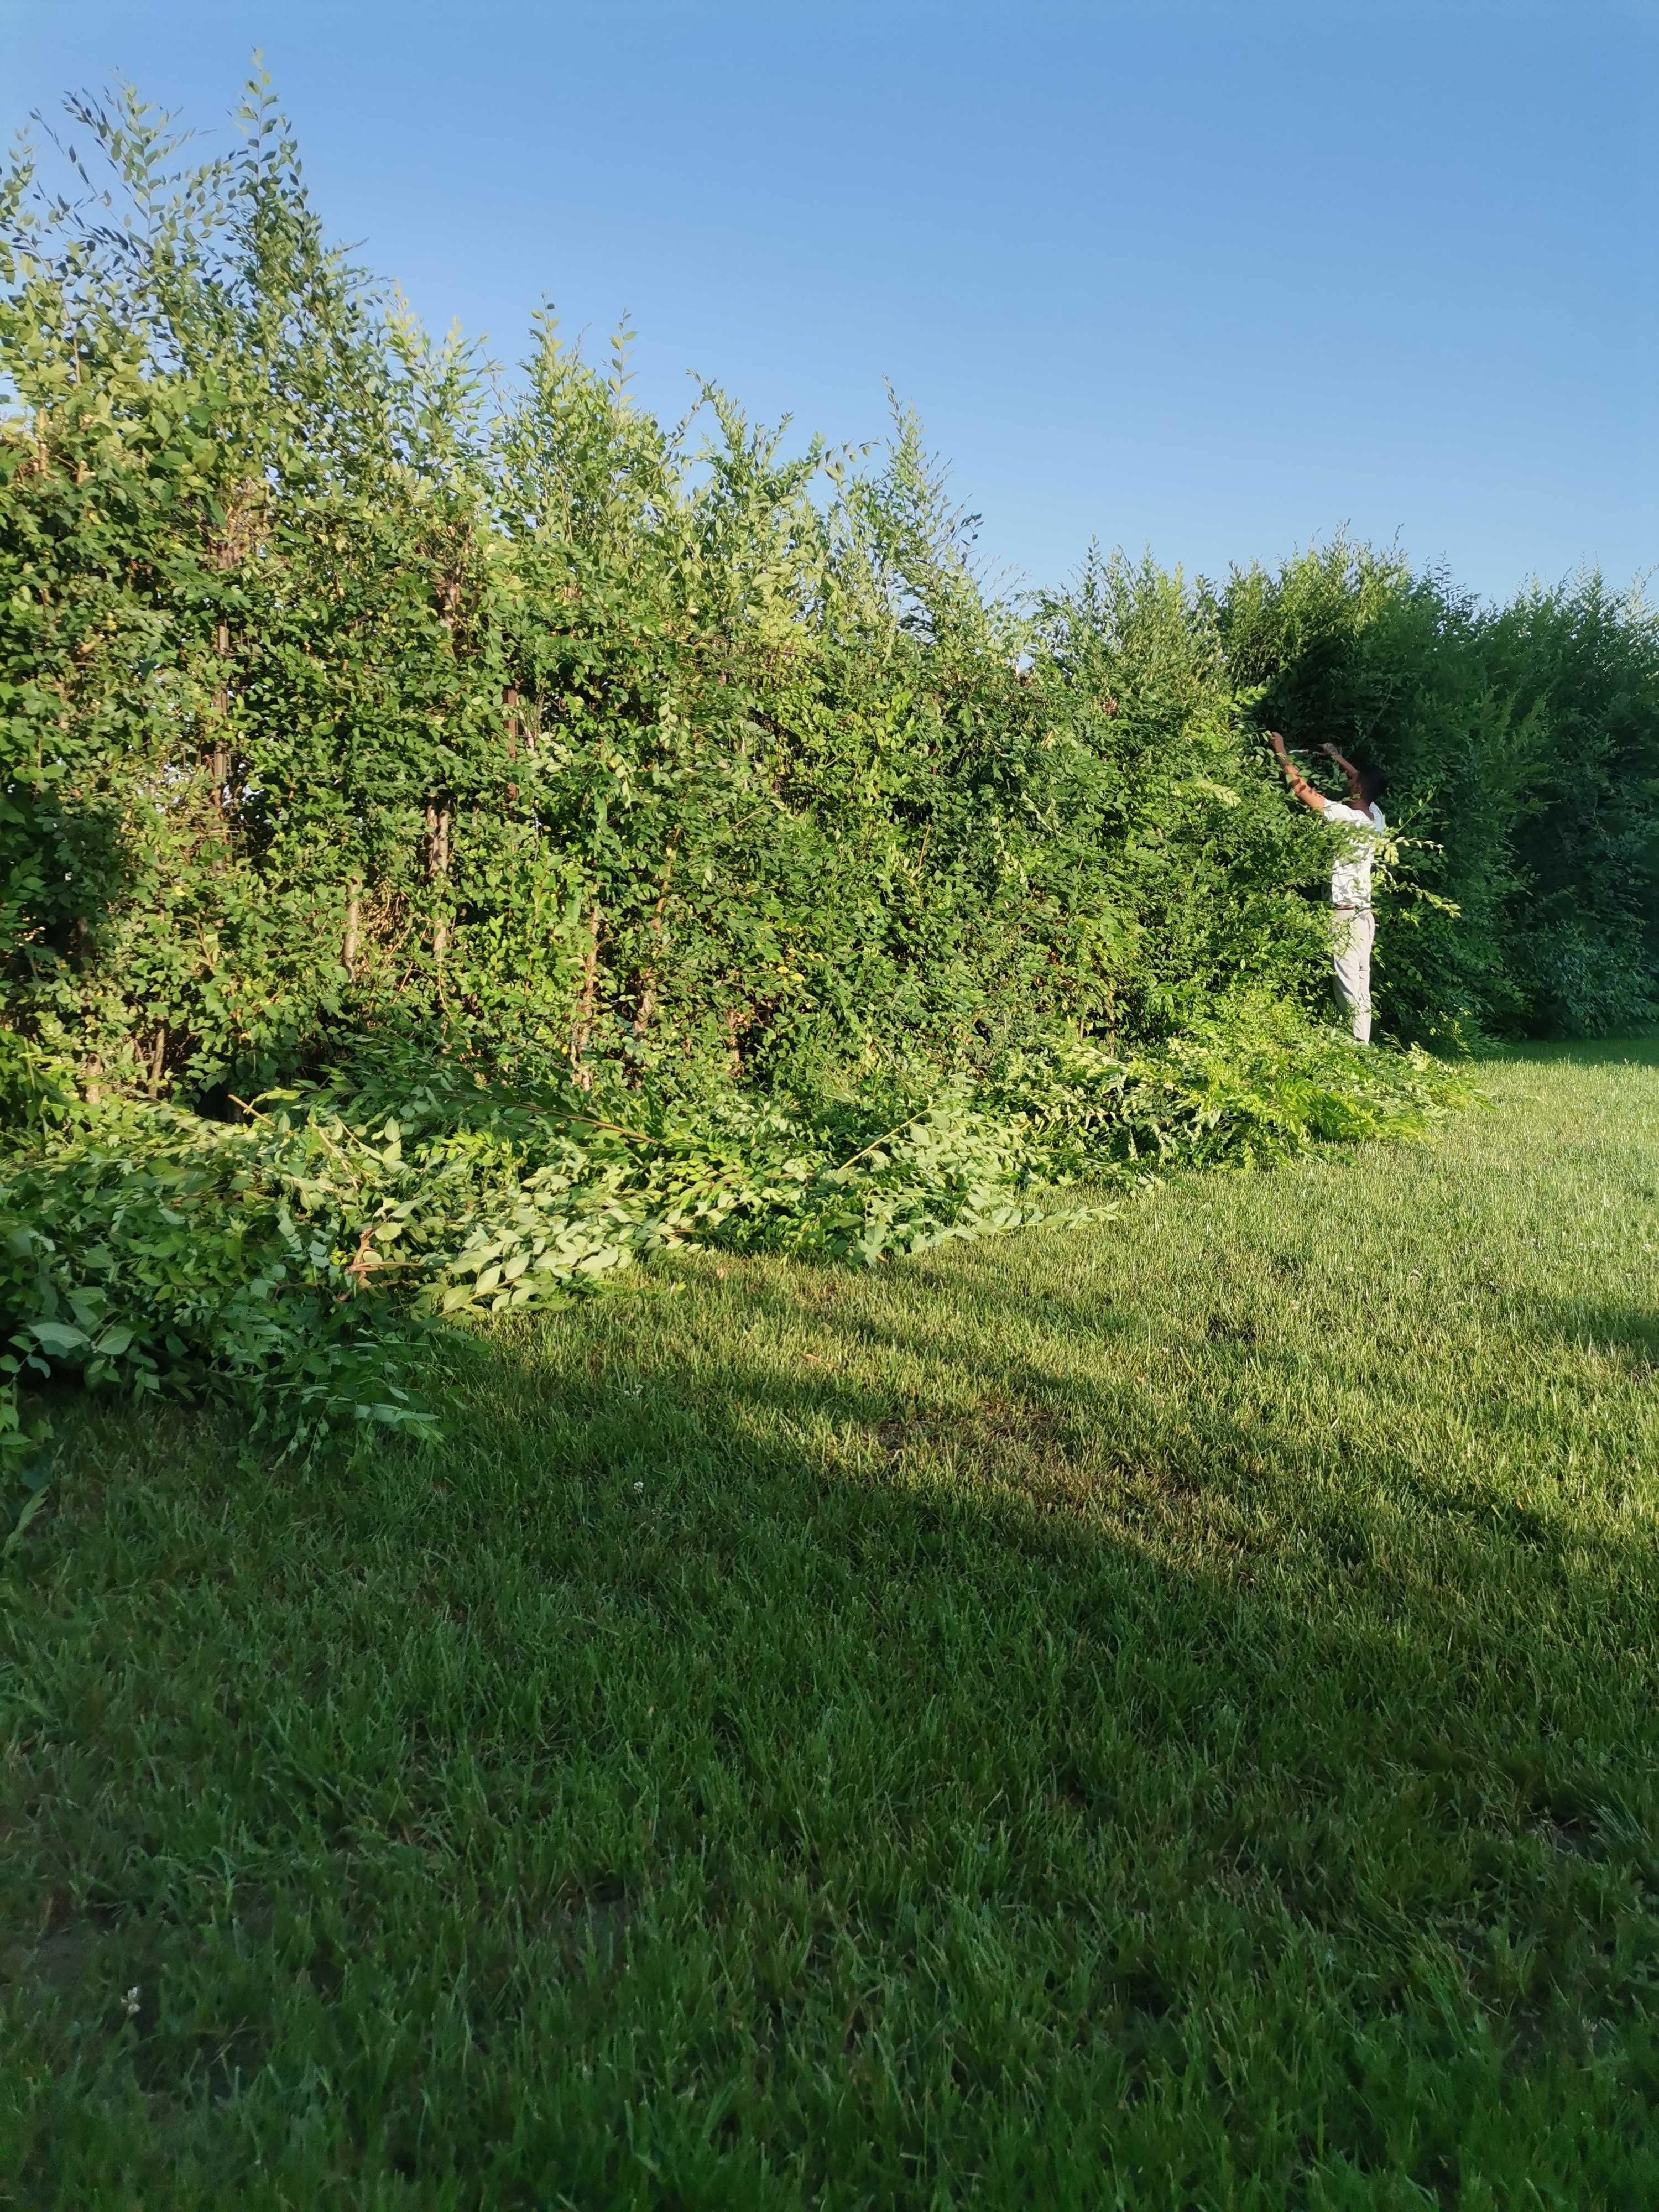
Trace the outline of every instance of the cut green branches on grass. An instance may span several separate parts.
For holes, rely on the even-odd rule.
[[[1319,1139],[1415,1133],[1468,1091],[1467,1082],[1420,1055],[1370,1054],[1308,1030],[1297,1017],[1259,1014],[1257,1023],[1193,1036],[1161,1053],[1116,1057],[1080,1041],[1009,1060],[994,1081],[916,1100],[900,1087],[804,1102],[743,1092],[693,1101],[626,1094],[612,1120],[581,1092],[505,1094],[406,1053],[383,1054],[324,1089],[268,1097],[236,1124],[215,1123],[159,1103],[70,1109],[0,1161],[0,1453],[32,1475],[43,1434],[18,1408],[19,1388],[64,1373],[132,1395],[228,1398],[280,1447],[307,1450],[362,1425],[430,1434],[438,1414],[414,1376],[442,1352],[432,1326],[561,1303],[673,1246],[694,1242],[874,1264],[951,1241],[1079,1217],[1058,1188],[1083,1176],[1125,1186],[1148,1166],[1272,1160]]]

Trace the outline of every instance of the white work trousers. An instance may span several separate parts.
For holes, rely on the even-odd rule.
[[[1354,1040],[1363,1044],[1370,1043],[1371,1029],[1370,964],[1376,927],[1374,913],[1369,908],[1340,905],[1332,908],[1334,981],[1336,995],[1345,1013],[1350,1018]]]

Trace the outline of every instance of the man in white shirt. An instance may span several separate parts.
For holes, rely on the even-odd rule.
[[[1371,1023],[1370,972],[1376,921],[1371,903],[1371,878],[1374,859],[1388,825],[1377,801],[1387,787],[1387,778],[1378,769],[1358,769],[1328,743],[1320,748],[1344,773],[1350,804],[1335,802],[1308,783],[1289,758],[1285,740],[1278,732],[1267,735],[1295,798],[1330,821],[1352,830],[1334,866],[1331,878],[1334,978],[1337,997],[1349,1018],[1356,1042],[1370,1044]]]

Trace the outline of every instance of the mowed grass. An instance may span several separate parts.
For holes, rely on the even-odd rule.
[[[1107,1225],[967,1245],[875,1275],[700,1256],[637,1293],[512,1330],[459,1358],[451,1443],[428,1455],[392,1444],[343,1474],[274,1469],[209,1417],[67,1409],[59,1486],[7,1576],[0,2202],[38,2206],[1627,2206],[1659,2203],[1659,1049],[1640,1045],[1527,1054],[1486,1070],[1492,1102],[1424,1147],[1361,1149],[1255,1176],[1178,1178]]]

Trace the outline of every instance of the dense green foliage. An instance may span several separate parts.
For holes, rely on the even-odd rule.
[[[492,1073],[670,1070],[673,1081],[981,1064],[1063,1024],[1114,1040],[1167,1037],[1240,985],[1310,1004],[1322,982],[1317,890],[1328,842],[1265,774],[1237,688],[1298,741],[1333,735],[1390,767],[1412,845],[1383,940],[1382,1016],[1401,1035],[1502,1026],[1603,1029],[1652,1005],[1659,784],[1659,629],[1592,581],[1488,614],[1435,580],[1342,544],[1213,593],[1115,559],[1023,612],[987,598],[909,418],[874,472],[815,443],[792,459],[718,391],[670,432],[566,349],[545,319],[519,381],[501,386],[459,341],[437,348],[325,245],[283,126],[254,103],[239,151],[193,168],[132,101],[77,118],[112,165],[109,204],[43,200],[24,161],[0,191],[0,370],[18,403],[0,441],[0,876],[5,1022],[89,1089],[210,1101],[292,1079],[364,1033],[443,1040]]]
[[[0,189],[0,1108],[21,1141],[1,1194],[8,1373],[78,1365],[96,1378],[234,1388],[293,1437],[333,1416],[402,1420],[397,1330],[373,1352],[384,1308],[429,1305],[579,1286],[635,1252],[692,1232],[879,1255],[1041,1212],[1033,1188],[1145,1159],[1271,1155],[1316,1138],[1412,1127],[1455,1089],[1419,1061],[1363,1062],[1320,1033],[1330,832],[1284,800],[1257,736],[1269,708],[1297,739],[1357,736],[1398,771],[1404,821],[1382,969],[1383,1021],[1400,1036],[1466,1036],[1493,1024],[1605,1027],[1650,1003],[1658,671],[1652,621],[1590,586],[1488,617],[1391,564],[1340,549],[1213,593],[1155,568],[1091,557],[1072,590],[1015,606],[989,594],[909,416],[883,453],[787,449],[713,387],[670,429],[630,402],[622,346],[608,374],[585,364],[543,317],[520,376],[505,381],[459,339],[437,345],[325,242],[286,128],[256,88],[236,150],[203,164],[132,98],[72,113],[110,188],[52,197],[22,157]]]
[[[131,215],[38,224],[17,179],[0,358],[23,404],[3,446],[9,1006],[12,1021],[97,1085],[199,1099],[287,1079],[344,1033],[446,1036],[496,1073],[672,1066],[682,1081],[908,1060],[955,1066],[1062,1018],[1111,1034],[1162,1035],[1241,976],[1295,996],[1317,971],[1316,916],[1291,888],[1317,875],[1319,836],[1288,813],[1239,732],[1212,625],[1165,579],[1107,568],[1033,629],[975,586],[954,518],[907,419],[874,475],[816,445],[793,460],[716,391],[704,393],[708,441],[663,429],[541,326],[520,382],[495,398],[465,349],[433,347],[325,250],[284,139],[256,113],[240,154],[164,184],[161,147],[136,112],[83,119],[115,160]]]
[[[1071,2212],[1644,2212],[1659,2200],[1659,1799],[1651,1692],[1659,1447],[1654,1239],[1659,1053],[1575,1046],[1480,1066],[1494,1110],[1451,1121],[1433,1144],[1312,1153],[1267,1174],[1170,1177],[1112,1227],[951,1245],[896,1270],[808,1268],[770,1255],[682,1255],[626,1296],[514,1317],[458,1353],[451,1437],[336,1470],[246,1459],[239,1419],[84,1403],[64,1419],[64,1467],[0,1605],[0,2197],[33,2212],[251,2212],[959,2207]]]

